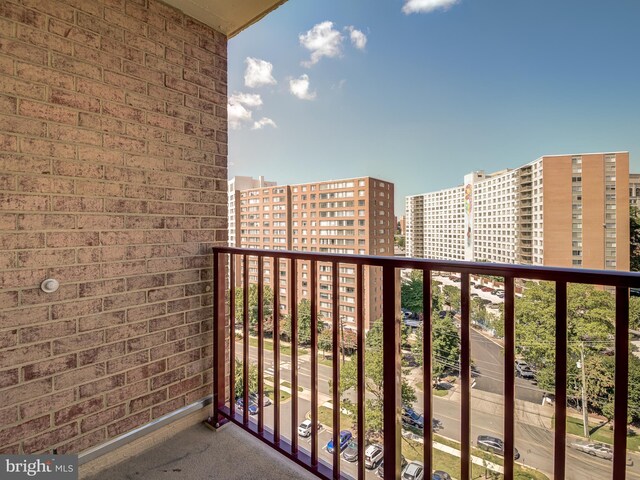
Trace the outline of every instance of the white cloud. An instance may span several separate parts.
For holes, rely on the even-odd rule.
[[[407,14],[418,13],[429,13],[439,9],[446,10],[460,1],[458,0],[405,0],[405,4],[402,8],[403,13]]]
[[[356,48],[360,50],[364,50],[367,42],[367,36],[361,31],[357,29],[353,26],[349,26],[345,28],[350,32],[350,37],[352,45]]]
[[[252,88],[259,87],[265,85],[275,84],[277,83],[275,79],[272,75],[273,65],[269,62],[251,57],[247,57],[245,61],[247,65],[244,78],[245,86]]]
[[[308,74],[304,74],[297,79],[291,79],[289,82],[290,91],[292,94],[300,99],[307,100],[312,100],[316,98],[316,91],[310,92],[309,89],[310,84]]]
[[[270,126],[274,128],[278,128],[275,122],[271,119],[266,117],[264,117],[259,120],[255,122],[254,122],[252,129],[256,130],[257,129],[261,129],[265,126]]]
[[[251,108],[259,107],[263,104],[261,96],[258,94],[240,93],[235,93],[228,98],[228,119],[230,128],[235,129],[240,129],[244,125],[251,123],[253,121]]]
[[[238,93],[234,93],[229,99],[229,103],[235,104],[239,103],[249,107],[255,107],[260,106],[263,104],[261,96],[258,94]]]
[[[299,35],[299,41],[301,45],[311,52],[310,60],[302,63],[303,66],[309,67],[317,63],[323,57],[327,57],[332,58],[340,56],[342,52],[342,45],[343,37],[338,30],[334,30],[332,21],[326,21],[316,25],[304,34]]]

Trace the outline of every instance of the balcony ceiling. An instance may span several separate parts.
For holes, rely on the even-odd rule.
[[[286,2],[288,0],[163,0],[168,4],[177,8],[186,14],[225,34],[229,38],[234,36],[241,31],[259,20],[270,12]]]

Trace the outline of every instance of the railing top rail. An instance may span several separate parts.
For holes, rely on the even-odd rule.
[[[536,266],[475,262],[438,260],[385,256],[334,254],[315,252],[303,252],[284,250],[269,250],[219,246],[212,247],[213,253],[243,254],[259,257],[277,257],[284,259],[327,262],[384,267],[419,269],[428,269],[434,271],[444,271],[456,273],[467,273],[477,275],[489,275],[532,280],[563,281],[571,283],[577,283],[634,288],[640,288],[640,273],[632,272]]]

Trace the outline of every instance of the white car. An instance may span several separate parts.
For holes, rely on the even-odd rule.
[[[298,430],[298,435],[305,438],[311,436],[312,430],[312,425],[311,420],[306,419],[308,420],[305,420],[299,425]],[[320,431],[322,426],[319,422],[317,430]]]
[[[378,444],[372,444],[367,447],[364,454],[365,462],[365,468],[369,469],[373,469],[377,467],[383,458],[383,447]]]
[[[402,472],[401,477],[402,480],[424,480],[424,463],[417,461],[413,461],[409,462]]]

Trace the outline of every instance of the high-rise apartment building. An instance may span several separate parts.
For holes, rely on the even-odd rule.
[[[393,255],[394,225],[394,183],[367,177],[293,185],[253,187],[236,191],[233,205],[229,206],[229,232],[235,227],[235,246],[249,248],[319,252],[336,254]],[[339,292],[332,291],[332,264],[319,263],[318,267],[317,288],[318,312],[328,319],[332,318],[332,299],[335,292],[339,295],[340,319],[346,327],[354,327],[356,316],[355,265],[341,264],[339,273]],[[367,330],[370,322],[382,316],[382,282],[380,269],[365,269],[363,286],[364,324]],[[288,313],[288,270],[284,260],[278,269],[280,283],[273,291],[279,298],[280,314]],[[297,262],[297,299],[310,298],[310,266],[308,262]],[[273,287],[274,270],[269,260],[265,260],[263,273],[265,284]],[[249,265],[250,282],[257,282],[257,262],[250,258]]]
[[[413,257],[554,266],[629,270],[629,152],[606,153],[544,156],[524,166],[489,174],[479,171],[466,175],[462,186],[406,198],[405,215],[407,224],[406,255]]]
[[[636,173],[631,173],[629,176],[629,195],[630,205],[635,207],[640,208],[640,174]]]
[[[236,200],[240,192],[238,191],[256,188],[274,186],[278,183],[271,181],[266,181],[262,175],[256,179],[246,176],[236,176],[228,181],[228,245],[233,247],[240,246],[239,240],[236,236],[236,226],[239,220],[239,209],[236,208]]]

